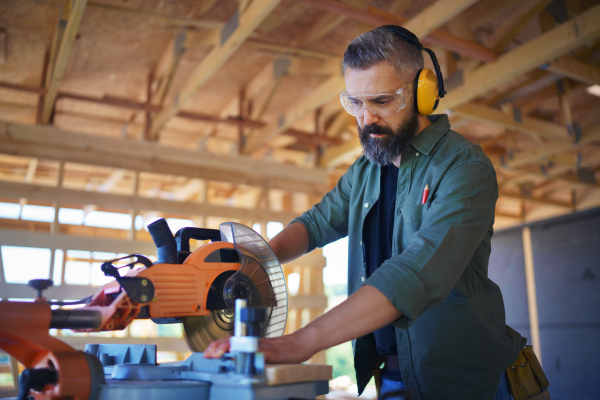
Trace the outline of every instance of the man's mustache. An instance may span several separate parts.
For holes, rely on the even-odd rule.
[[[393,133],[392,129],[388,127],[383,127],[375,125],[367,125],[362,128],[362,133],[365,135],[375,134],[378,135],[392,135]]]

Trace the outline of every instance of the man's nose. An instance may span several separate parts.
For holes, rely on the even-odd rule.
[[[371,112],[367,107],[364,108],[363,121],[364,125],[370,125],[379,121],[380,118],[376,115]]]

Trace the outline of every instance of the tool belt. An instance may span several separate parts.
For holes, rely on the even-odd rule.
[[[549,382],[535,354],[531,345],[527,345],[521,350],[515,363],[506,370],[506,374],[510,388],[511,393],[514,400],[529,400],[527,399],[543,400],[550,399],[549,393],[545,389],[549,387]]]

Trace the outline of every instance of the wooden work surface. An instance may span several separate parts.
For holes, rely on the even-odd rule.
[[[265,375],[267,380],[267,384],[271,386],[293,383],[323,380],[328,380],[332,379],[332,366],[328,365],[310,364],[275,364],[271,365],[267,365],[265,369]]]

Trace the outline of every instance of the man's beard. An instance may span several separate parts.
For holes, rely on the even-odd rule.
[[[389,165],[409,146],[416,135],[419,127],[419,123],[418,114],[413,111],[404,122],[403,121],[394,131],[389,127],[374,125],[368,125],[362,128],[358,124],[359,137],[365,157],[370,161],[380,166]],[[372,137],[370,134],[385,135],[381,137]]]

